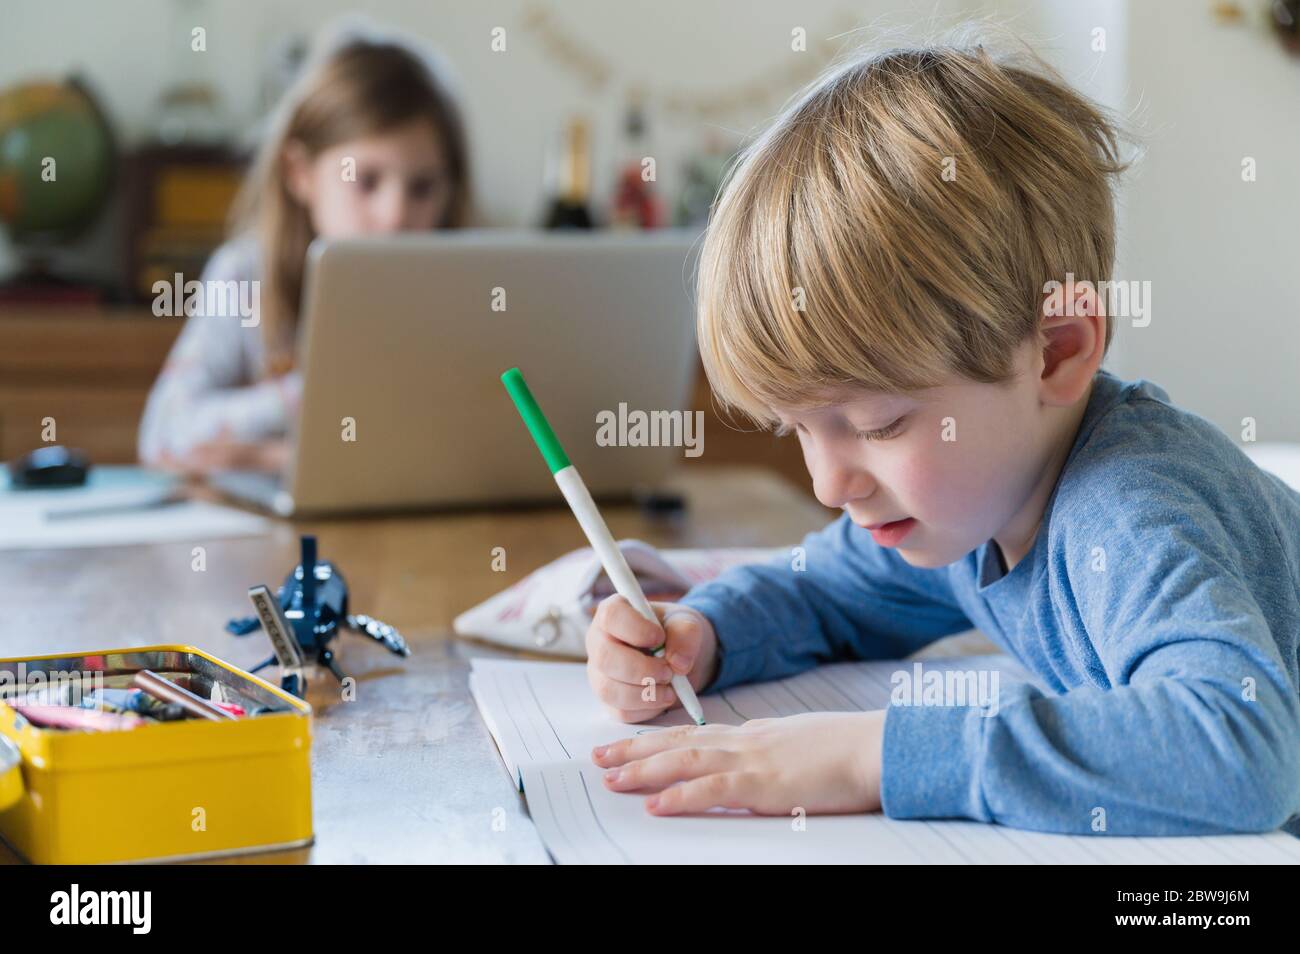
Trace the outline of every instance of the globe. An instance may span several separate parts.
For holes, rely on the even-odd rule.
[[[108,198],[115,156],[111,133],[104,115],[89,92],[75,80],[68,82],[29,82],[0,92],[0,217],[14,242],[32,241],[43,242],[70,240],[90,225]]]

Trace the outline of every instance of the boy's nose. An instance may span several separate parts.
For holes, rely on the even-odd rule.
[[[874,488],[874,484],[869,475],[859,468],[830,457],[817,459],[812,472],[815,498],[825,506],[832,509],[839,509],[851,501],[860,499],[869,495]]]

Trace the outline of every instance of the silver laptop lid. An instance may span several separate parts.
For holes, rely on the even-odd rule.
[[[304,384],[294,465],[285,482],[295,513],[508,503],[558,499],[558,490],[499,381],[504,370],[518,365],[594,495],[617,495],[655,484],[686,454],[695,356],[692,302],[694,232],[560,234],[532,232],[477,231],[314,243],[309,255],[300,356]],[[625,425],[634,414],[679,414],[678,446],[644,446],[670,430],[669,426],[647,435]],[[613,432],[622,445],[602,446],[597,438],[609,439],[611,414],[619,423]]]

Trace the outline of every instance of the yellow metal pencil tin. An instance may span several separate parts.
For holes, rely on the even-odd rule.
[[[71,682],[81,687],[129,688],[136,672],[147,669],[207,700],[215,695],[251,714],[231,720],[188,719],[152,722],[119,732],[42,728],[0,701],[0,837],[28,860],[36,863],[75,864],[211,857],[249,851],[302,847],[312,841],[310,745],[310,705],[275,686],[191,646],[171,645],[22,659],[0,659],[0,698],[14,699],[12,687],[37,688]]]

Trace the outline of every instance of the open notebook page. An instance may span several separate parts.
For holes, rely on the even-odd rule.
[[[529,762],[554,762],[577,758],[587,761],[592,747],[666,726],[690,724],[690,718],[680,706],[653,720],[632,726],[610,717],[590,692],[583,664],[487,659],[473,659],[469,685],[511,774],[518,780],[520,766]],[[707,722],[738,725],[750,719],[823,711],[849,711],[885,708],[889,703],[891,675],[900,668],[912,669],[913,662],[844,662],[821,666],[787,679],[743,685],[699,696]],[[1002,681],[1035,681],[1008,656],[1002,654],[924,660],[924,670],[996,671]]]
[[[1091,864],[1300,863],[1300,840],[1283,833],[1199,837],[1153,838],[1044,834],[968,821],[899,821],[877,814],[793,818],[760,816],[719,809],[699,816],[662,818],[646,813],[641,795],[607,791],[588,755],[595,745],[690,721],[679,708],[649,723],[628,726],[609,717],[590,692],[582,664],[475,659],[470,687],[508,768],[524,790],[529,811],[549,852],[560,863],[1050,863]],[[831,663],[787,679],[743,686],[701,696],[707,722],[739,724],[748,719],[818,711],[849,711],[887,706],[893,672],[913,666],[912,661]],[[1012,680],[1035,681],[1008,656],[992,655],[924,661],[925,670],[997,671],[1004,684]]]

